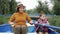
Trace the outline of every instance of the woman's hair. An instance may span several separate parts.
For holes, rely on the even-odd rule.
[[[25,6],[22,4],[21,4],[17,6],[16,11],[17,12],[19,12],[19,8],[23,7],[21,8],[25,9]]]
[[[18,7],[16,11],[17,12],[19,12],[19,8],[21,7]]]

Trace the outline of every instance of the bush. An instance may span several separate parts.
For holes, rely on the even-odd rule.
[[[50,23],[50,25],[51,25],[55,26],[60,27],[60,16],[55,16],[48,18]],[[58,31],[59,30],[55,30],[60,33],[60,30]]]
[[[4,20],[3,16],[0,16],[0,25],[3,24],[4,24]]]

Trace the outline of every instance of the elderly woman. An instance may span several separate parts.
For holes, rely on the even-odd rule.
[[[29,15],[24,12],[25,8],[26,7],[22,4],[21,4],[17,6],[17,12],[14,13],[11,17],[9,21],[9,23],[13,28],[13,30],[14,34],[27,34],[27,27],[26,20],[28,20],[28,21],[32,26],[32,19],[28,16]]]

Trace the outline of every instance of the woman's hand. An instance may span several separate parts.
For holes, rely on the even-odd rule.
[[[13,27],[14,27],[14,25],[10,25]]]
[[[29,23],[32,25],[33,25],[33,23]]]
[[[13,27],[14,27],[14,23],[12,22],[8,23]]]
[[[30,24],[33,25],[33,21],[31,19]]]

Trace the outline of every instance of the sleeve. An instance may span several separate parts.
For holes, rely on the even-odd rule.
[[[39,24],[40,22],[39,18],[35,23],[35,24]]]
[[[45,24],[49,25],[49,22],[47,18],[46,17],[47,23]]]
[[[15,19],[15,14],[13,14],[9,20],[9,23],[12,23]]]
[[[49,25],[49,22],[47,21],[46,25]]]
[[[28,22],[32,21],[32,20],[26,13],[26,18],[28,21]]]
[[[37,23],[40,23],[40,19],[39,20],[38,18]]]

